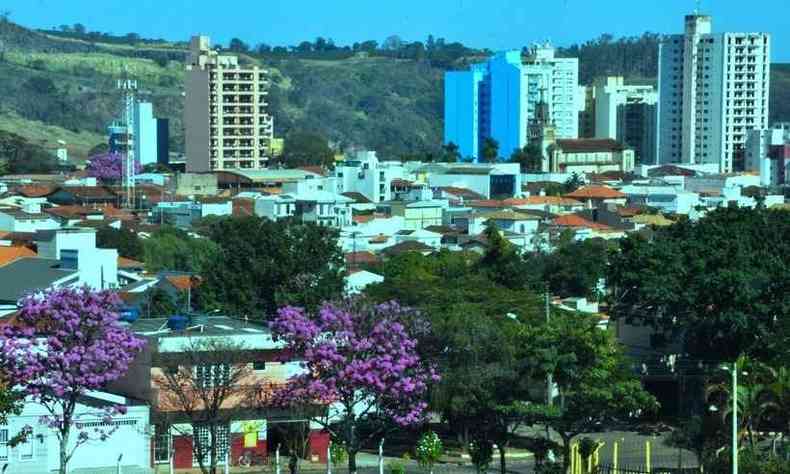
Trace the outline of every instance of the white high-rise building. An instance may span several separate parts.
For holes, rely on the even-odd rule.
[[[134,109],[134,130],[133,135],[134,157],[143,166],[157,162],[157,122],[153,115],[153,105],[149,102],[136,102]]]
[[[658,94],[653,86],[633,85],[625,85],[623,76],[614,76],[597,79],[594,84],[593,93],[595,103],[594,108],[594,137],[614,139],[633,148],[638,163],[651,164],[655,162],[656,142],[656,121]]]
[[[770,36],[765,33],[712,33],[711,16],[695,14],[685,16],[685,34],[665,36],[659,46],[659,76],[658,163],[717,164],[721,173],[734,170],[736,162],[744,160],[744,146],[749,130],[766,128],[768,124],[768,109],[770,62]]]
[[[557,138],[578,138],[579,130],[579,119],[578,115],[581,108],[579,102],[578,76],[579,64],[578,58],[555,58],[555,50],[549,43],[532,46],[528,57],[524,59],[522,67],[525,89],[527,113],[527,122],[534,119],[538,103],[542,100],[548,105],[548,112],[554,124]]]

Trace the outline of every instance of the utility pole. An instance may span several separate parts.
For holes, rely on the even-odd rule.
[[[549,285],[547,282],[545,285],[545,316],[547,327],[550,322],[550,300]],[[546,382],[547,386],[547,405],[552,406],[553,402],[552,398],[553,378],[552,373],[548,373]]]

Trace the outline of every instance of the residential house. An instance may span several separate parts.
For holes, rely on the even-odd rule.
[[[448,207],[449,203],[444,200],[435,200],[416,201],[391,201],[379,203],[376,210],[388,216],[397,217],[403,217],[404,221],[404,227],[407,229],[421,229],[433,225],[441,225],[443,222],[443,211]]]
[[[565,195],[564,197],[574,199],[583,202],[588,208],[599,207],[605,207],[610,204],[617,205],[625,205],[628,197],[623,193],[607,186],[597,185],[587,185]]]
[[[131,324],[131,329],[137,334],[147,339],[147,346],[135,360],[126,376],[112,384],[113,391],[145,401],[151,406],[151,423],[147,430],[152,434],[153,460],[155,464],[167,464],[172,458],[175,469],[190,469],[197,465],[193,452],[193,443],[208,443],[205,426],[198,424],[179,408],[168,401],[166,389],[159,381],[166,371],[178,370],[184,358],[184,353],[202,342],[241,344],[241,349],[237,356],[244,360],[250,373],[231,389],[239,392],[255,386],[271,390],[303,370],[299,362],[283,360],[283,342],[274,340],[267,326],[222,316],[193,316],[188,321],[178,317],[163,319],[139,319]],[[229,397],[222,409],[232,414],[230,422],[219,427],[217,437],[219,456],[224,465],[224,452],[229,451],[229,460],[234,463],[247,452],[263,457],[276,448],[274,424],[301,421],[285,409],[260,407],[251,410],[245,397]],[[310,453],[325,461],[329,435],[314,429],[309,435]],[[229,374],[229,368],[215,365],[195,367],[196,378],[205,373],[206,380],[221,380]]]
[[[428,184],[433,189],[446,187],[465,188],[488,198],[512,197],[521,193],[521,178],[520,165],[516,163],[502,163],[482,165],[467,163],[458,163],[450,166],[442,172],[428,174]]]
[[[80,445],[68,465],[70,472],[114,473],[120,471],[131,473],[148,473],[151,465],[151,453],[148,429],[150,425],[148,406],[141,401],[105,392],[92,391],[79,398],[74,411],[74,419],[89,436],[88,440]],[[0,462],[3,466],[2,470],[15,474],[36,474],[57,472],[59,468],[59,440],[54,430],[49,427],[46,418],[52,415],[47,409],[31,400],[26,400],[20,414],[10,414],[6,423],[0,426]],[[7,442],[27,427],[32,430],[25,441],[13,447]],[[109,420],[104,419],[104,411],[119,406],[126,407],[126,414],[114,416]],[[94,427],[101,427],[106,431],[115,430],[105,441],[93,432]],[[71,437],[67,450],[72,451],[78,443],[76,432]]]
[[[441,234],[424,229],[419,229],[415,230],[409,229],[403,229],[395,234],[395,244],[408,241],[416,241],[438,250],[440,248],[442,236]]]
[[[407,240],[388,247],[382,250],[382,255],[389,258],[403,253],[412,252],[420,253],[424,255],[428,255],[434,252],[435,249],[423,243],[413,240]]]
[[[78,205],[82,206],[101,205],[114,205],[118,204],[120,199],[117,193],[105,186],[72,186],[66,187],[64,186],[59,188],[47,197],[48,201],[53,204],[60,205]]]
[[[152,209],[149,219],[151,223],[164,223],[181,228],[190,228],[196,221],[209,216],[231,216],[233,213],[233,200],[222,198],[203,197],[196,201],[160,202]]]
[[[12,207],[4,208],[0,208],[0,231],[15,232],[35,232],[39,230],[50,230],[60,228],[60,223],[49,214],[42,212],[40,204],[27,204],[22,208],[16,208]]]
[[[571,198],[560,196],[547,196],[543,194],[537,195],[530,195],[520,198],[510,198],[503,200],[503,204],[515,209],[524,210],[532,210],[543,211],[554,214],[564,214],[576,212],[585,208],[585,204],[578,200]]]

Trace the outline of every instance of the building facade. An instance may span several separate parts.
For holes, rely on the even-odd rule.
[[[257,67],[244,67],[239,65],[237,56],[219,54],[210,48],[209,38],[205,36],[196,36],[191,39],[185,80],[186,96],[184,112],[186,151],[186,167],[188,172],[204,172],[229,169],[264,169],[271,155],[271,144],[273,136],[273,119],[269,113],[266,98],[269,86],[266,71]]]
[[[770,36],[765,33],[713,33],[711,16],[696,14],[685,16],[685,34],[666,36],[659,45],[659,70],[658,163],[717,164],[720,172],[730,172],[743,166],[745,141],[749,130],[767,128],[769,113],[768,107],[770,64]]]
[[[746,171],[759,173],[761,185],[766,186],[782,185],[787,183],[787,171],[790,166],[790,143],[785,138],[784,130],[780,128],[772,128],[763,130],[750,130],[746,142]]]
[[[633,148],[637,163],[654,163],[656,154],[656,126],[658,102],[658,94],[653,86],[625,85],[623,76],[599,78],[595,83],[594,88],[595,105],[594,109],[595,119],[595,138],[610,138],[625,144]]]
[[[545,101],[560,138],[576,138],[578,134],[579,120],[578,58],[556,58],[552,46],[540,45],[532,48],[526,57],[518,50],[498,52],[486,62],[472,65],[468,71],[450,71],[445,74],[445,119],[444,142],[457,144],[462,160],[478,161],[486,138],[493,138],[499,145],[499,157],[508,158],[515,151],[524,147],[528,141],[527,130],[529,122],[534,119],[541,101]]]

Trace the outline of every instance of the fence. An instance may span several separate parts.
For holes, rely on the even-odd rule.
[[[577,440],[571,447],[571,465],[570,474],[587,474],[591,473],[610,474],[687,474],[700,472],[696,457],[693,453],[666,445],[661,436],[628,436],[620,437],[613,433],[600,439]]]

